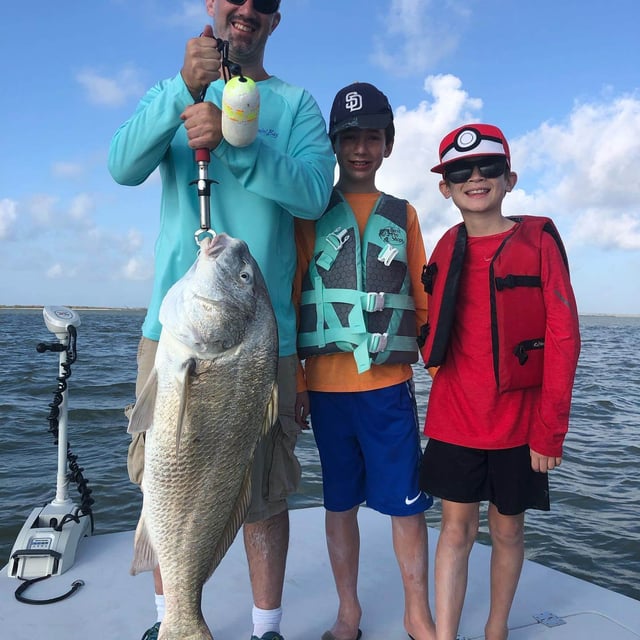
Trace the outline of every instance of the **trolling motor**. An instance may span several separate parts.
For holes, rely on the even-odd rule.
[[[79,315],[73,310],[60,306],[48,306],[43,309],[44,321],[48,330],[56,336],[57,342],[37,344],[37,350],[41,353],[51,351],[59,353],[59,367],[58,386],[49,417],[50,429],[57,438],[58,452],[57,482],[55,499],[43,507],[35,508],[23,526],[12,549],[7,571],[9,576],[32,581],[64,573],[74,564],[78,543],[82,537],[91,535],[93,522],[90,506],[93,501],[74,456],[68,451],[67,428],[68,400],[67,380],[71,374],[70,366],[75,360],[75,346],[76,328],[81,324]],[[68,489],[70,475],[75,476],[80,492],[84,494],[83,504],[80,508],[69,498]],[[67,473],[67,465],[71,468],[71,474]]]

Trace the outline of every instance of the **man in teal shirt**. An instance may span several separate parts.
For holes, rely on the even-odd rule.
[[[194,149],[211,149],[211,228],[246,241],[266,280],[278,324],[280,359],[278,380],[280,393],[279,420],[271,434],[282,449],[273,454],[273,468],[256,454],[251,506],[243,530],[254,600],[252,640],[280,640],[281,603],[289,528],[286,496],[296,490],[301,470],[293,452],[299,428],[295,422],[296,318],[291,296],[296,260],[293,218],[318,219],[327,205],[333,183],[335,159],[321,113],[311,94],[268,74],[263,65],[266,42],[280,22],[279,0],[204,0],[215,27],[205,26],[202,36],[188,41],[182,70],[175,77],[160,82],[148,91],[132,116],[115,132],[109,152],[109,169],[116,182],[126,185],[141,185],[157,167],[162,179],[160,229],[155,248],[155,274],[152,296],[142,330],[136,388],[139,392],[151,368],[161,328],[158,318],[159,307],[166,292],[193,264],[198,249],[193,234],[201,226],[197,188],[192,183],[197,176]],[[231,146],[222,136],[220,107],[224,82],[221,76],[221,56],[215,36],[229,42],[229,60],[240,65],[244,76],[256,81],[260,95],[259,130],[255,141],[241,149]],[[141,483],[144,441],[140,437],[131,443],[128,464],[132,481]],[[146,640],[156,639],[164,608],[161,574],[157,569],[154,575],[158,621],[145,635]],[[271,496],[262,495],[262,485],[270,486]]]

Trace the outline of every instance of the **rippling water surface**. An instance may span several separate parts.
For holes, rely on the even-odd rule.
[[[583,346],[575,385],[571,423],[562,466],[550,475],[552,510],[548,513],[532,511],[526,517],[527,556],[531,559],[640,600],[640,318],[600,316],[581,317]],[[69,380],[69,441],[93,492],[96,535],[135,528],[141,503],[139,491],[129,483],[126,468],[127,435],[123,407],[134,399],[135,355],[144,313],[137,311],[82,311],[77,343],[78,357]],[[48,430],[49,405],[57,386],[58,356],[50,352],[36,353],[36,344],[54,339],[43,323],[41,310],[0,310],[0,349],[4,365],[0,385],[0,566],[5,564],[19,530],[32,509],[55,498],[57,449]],[[312,434],[302,434],[299,440],[298,452],[304,472],[300,493],[293,497],[292,507],[322,505],[320,467]],[[424,416],[430,382],[423,368],[415,367],[420,416]],[[438,504],[426,515],[429,526],[439,526]],[[480,540],[488,542],[486,519],[482,521]],[[70,488],[71,498],[76,499],[75,487]]]

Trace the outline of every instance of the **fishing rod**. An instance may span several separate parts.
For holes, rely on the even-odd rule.
[[[225,84],[222,95],[221,109],[222,113],[221,123],[223,137],[231,145],[237,147],[247,146],[254,141],[258,130],[259,92],[256,83],[251,79],[243,75],[240,65],[231,61],[229,57],[229,42],[216,37],[217,49],[221,54],[222,74]],[[211,227],[210,212],[211,184],[217,182],[209,178],[210,148],[200,148],[195,150],[195,159],[198,169],[198,178],[189,184],[196,184],[200,211],[200,226],[193,235],[198,246],[205,236],[215,236],[215,232]],[[196,104],[204,101],[209,86],[205,86],[199,94]]]

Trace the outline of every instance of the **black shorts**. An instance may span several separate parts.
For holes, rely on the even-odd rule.
[[[428,439],[420,469],[420,490],[449,501],[461,503],[474,503],[487,500],[494,504],[502,515],[517,515],[528,509],[549,510],[548,474],[532,471],[528,445],[508,449],[494,450],[475,449]]]

